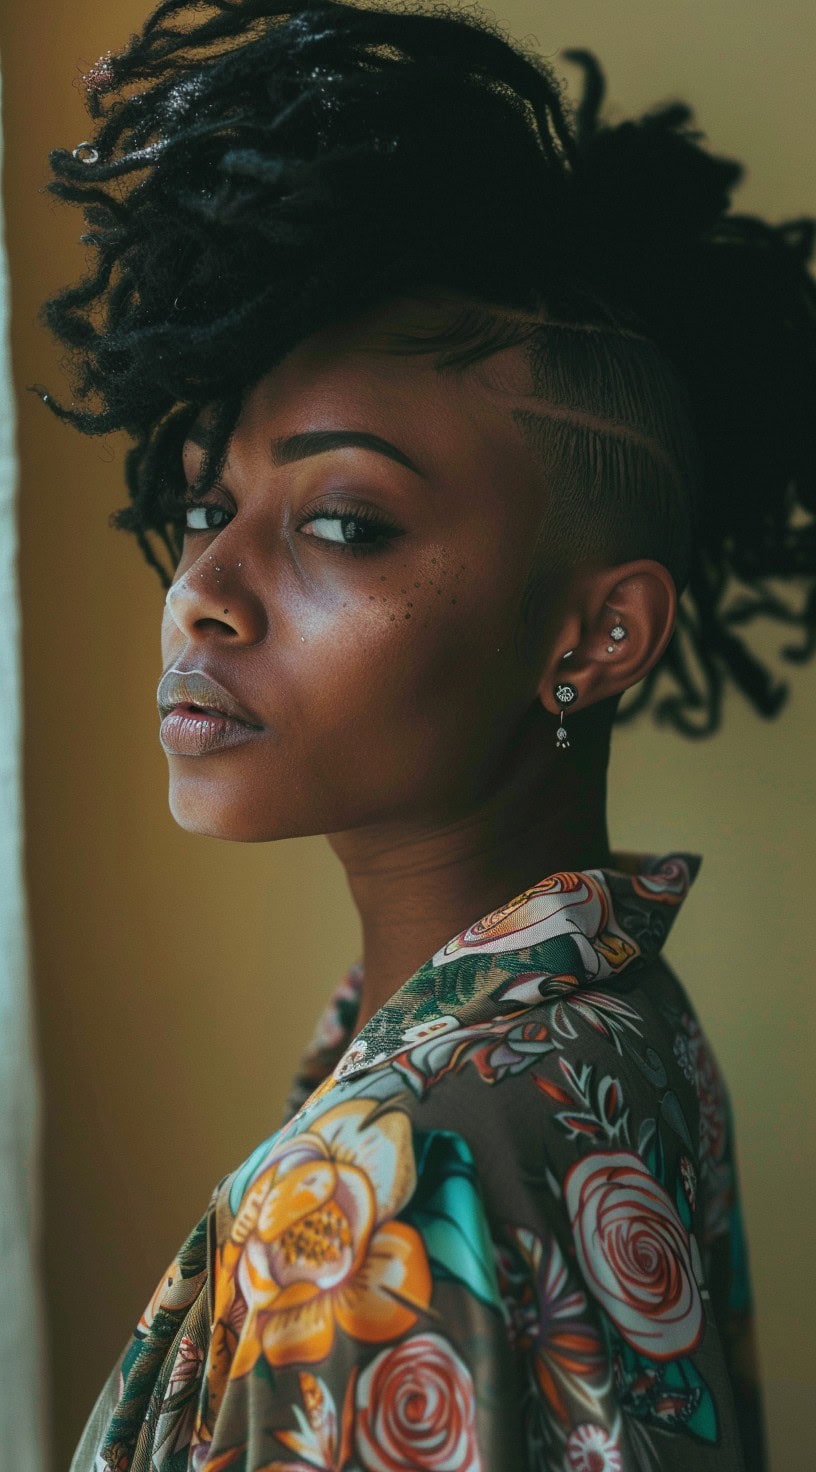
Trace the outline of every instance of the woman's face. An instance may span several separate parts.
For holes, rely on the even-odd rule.
[[[224,686],[261,726],[239,744],[190,756],[168,751],[171,813],[182,828],[238,841],[259,841],[400,822],[421,827],[464,817],[491,792],[522,719],[537,699],[538,659],[527,638],[519,641],[520,607],[542,515],[541,475],[511,418],[512,395],[527,385],[520,349],[511,349],[462,374],[436,374],[433,355],[388,355],[377,329],[430,322],[428,311],[406,302],[306,340],[253,389],[234,435],[219,488],[206,494],[207,511],[187,509],[188,531],[162,621],[162,668],[200,669]],[[274,453],[275,440],[327,432],[359,432],[391,443],[400,459],[358,445]],[[190,439],[183,454],[190,483],[202,464],[204,448]]]

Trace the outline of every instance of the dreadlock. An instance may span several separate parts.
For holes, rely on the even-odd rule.
[[[217,477],[246,395],[300,340],[387,297],[440,288],[464,302],[443,331],[395,341],[395,351],[437,353],[438,372],[457,372],[505,347],[524,343],[539,404],[514,416],[548,473],[547,546],[565,567],[586,558],[656,557],[670,569],[681,595],[676,629],[660,661],[615,716],[620,723],[646,708],[689,736],[705,736],[720,724],[723,688],[730,679],[766,718],[777,713],[789,693],[735,631],[762,614],[800,630],[800,641],[780,650],[787,661],[804,662],[816,649],[816,289],[808,270],[815,222],[804,218],[775,226],[729,209],[742,166],[704,150],[688,107],[679,101],[613,127],[601,122],[604,77],[590,52],[564,53],[584,71],[584,97],[573,111],[549,65],[490,20],[443,6],[368,8],[325,0],[306,0],[295,9],[272,0],[164,0],[121,53],[102,56],[83,79],[94,135],[73,150],[53,150],[51,192],[84,208],[93,263],[86,277],[44,304],[44,321],[70,352],[74,400],[70,407],[37,389],[52,411],[88,435],[124,429],[134,440],[125,460],[130,503],[111,514],[111,526],[131,532],[167,589],[183,549],[181,444],[203,407],[215,410],[197,489],[206,491]],[[524,608],[532,616],[542,583],[533,575]]]

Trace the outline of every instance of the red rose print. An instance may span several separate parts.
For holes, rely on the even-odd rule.
[[[589,1423],[581,1423],[569,1436],[566,1452],[567,1466],[574,1472],[621,1472],[622,1461],[619,1443],[617,1436],[603,1427]]]
[[[692,1263],[691,1241],[665,1188],[649,1173],[640,1157],[629,1151],[598,1151],[573,1164],[564,1180],[564,1193],[575,1241],[577,1258],[588,1287],[628,1343],[651,1359],[662,1360],[681,1356],[697,1346],[705,1328],[704,1310]]]
[[[468,1369],[446,1340],[435,1334],[418,1335],[378,1355],[360,1376],[357,1389],[357,1451],[366,1472],[481,1472],[481,1463],[475,1438],[475,1406],[472,1380]]]

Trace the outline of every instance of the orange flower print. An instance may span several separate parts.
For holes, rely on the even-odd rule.
[[[271,1366],[320,1362],[330,1353],[337,1325],[352,1338],[369,1343],[383,1343],[406,1332],[430,1303],[431,1273],[422,1239],[414,1228],[393,1219],[414,1193],[416,1178],[410,1123],[403,1111],[393,1109],[373,1119],[376,1101],[356,1098],[331,1108],[307,1130],[278,1144],[262,1174],[247,1192],[222,1253],[216,1288],[216,1321],[241,1327],[228,1374],[230,1380],[250,1372],[262,1355]],[[210,1400],[220,1400],[224,1371],[211,1361]]]
[[[281,1430],[275,1432],[276,1439],[300,1457],[301,1461],[273,1461],[264,1465],[260,1472],[343,1472],[350,1457],[354,1418],[354,1398],[357,1370],[353,1368],[347,1382],[341,1411],[338,1416],[335,1400],[325,1382],[310,1372],[301,1371],[298,1376],[304,1409],[294,1406],[293,1410],[299,1425],[299,1431]]]
[[[496,1243],[499,1280],[507,1316],[510,1342],[528,1365],[549,1413],[562,1426],[569,1422],[572,1402],[594,1407],[608,1389],[604,1345],[589,1312],[587,1301],[555,1237],[547,1233],[544,1237],[522,1227],[508,1227],[509,1247]]]

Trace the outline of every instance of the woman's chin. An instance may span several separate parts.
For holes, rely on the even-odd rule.
[[[207,784],[197,780],[171,777],[168,798],[170,812],[177,825],[191,833],[238,842],[256,842],[271,841],[282,836],[263,814],[246,802],[246,794],[236,797],[220,784]]]
[[[276,809],[273,797],[267,790],[263,794],[264,800],[253,799],[244,782],[236,785],[217,779],[204,780],[199,768],[196,773],[178,775],[171,770],[168,795],[170,813],[178,826],[189,832],[233,842],[251,843],[272,842],[287,838],[322,835],[331,828],[321,821],[325,815],[318,811],[311,814],[305,813],[290,800],[288,806]],[[288,794],[284,783],[279,789],[284,805]]]

